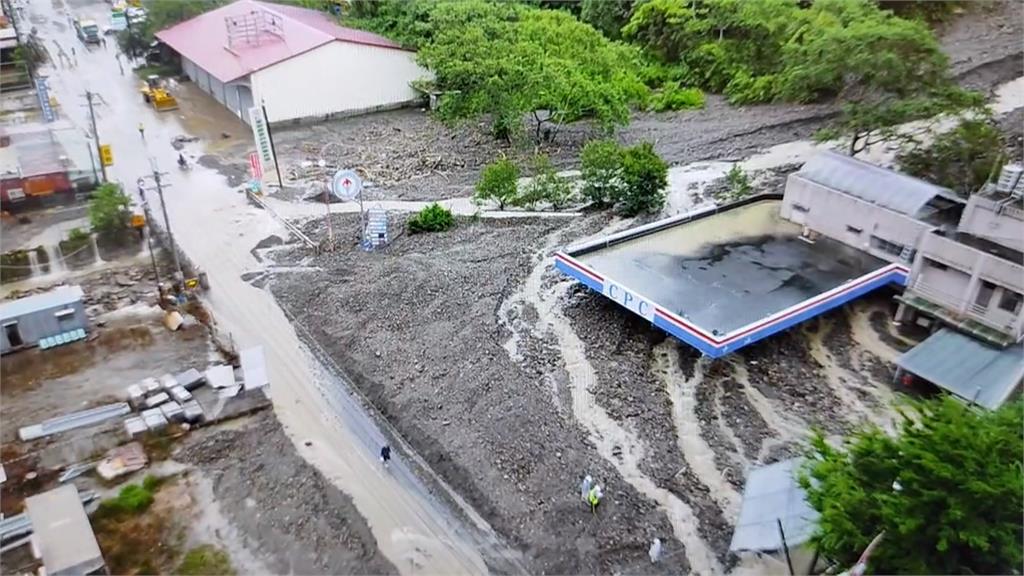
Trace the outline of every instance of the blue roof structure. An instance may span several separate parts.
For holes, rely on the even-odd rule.
[[[996,409],[1009,399],[1024,379],[1024,347],[1020,344],[1003,349],[991,347],[978,340],[948,328],[943,328],[909,351],[900,356],[896,363],[902,369],[924,379],[961,398],[992,410]]]
[[[65,306],[82,300],[84,293],[80,286],[61,286],[47,292],[25,297],[0,304],[0,321],[6,321],[37,312]]]
[[[819,514],[807,502],[805,493],[796,480],[796,471],[803,460],[796,458],[754,469],[750,472],[746,481],[741,509],[730,545],[730,551],[735,552],[747,551],[770,552],[781,550],[783,546],[778,524],[781,521],[787,544],[791,548],[810,540]]]

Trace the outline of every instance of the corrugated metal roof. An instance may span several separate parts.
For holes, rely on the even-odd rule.
[[[1006,401],[1024,378],[1024,349],[1020,344],[1004,349],[991,347],[976,339],[947,328],[943,328],[915,347],[901,356],[896,362],[899,367],[940,387],[959,397],[989,409],[996,409]]]
[[[84,294],[80,286],[60,286],[50,291],[7,302],[0,303],[0,321],[6,321],[39,311],[65,306],[81,300]]]
[[[364,31],[338,26],[322,12],[297,7],[266,3],[253,0],[240,0],[156,33],[158,39],[221,81],[228,82],[334,41],[348,42],[399,49],[400,45],[384,37]],[[226,18],[245,16],[254,12],[263,12],[276,18],[282,32],[280,36],[268,34],[261,35],[259,44],[238,44],[229,46]]]
[[[951,191],[905,174],[886,169],[854,158],[830,151],[825,151],[813,157],[799,170],[798,175],[806,179],[853,196],[865,201],[911,216],[916,216],[929,201],[938,196],[952,200],[960,201],[958,197]]]
[[[791,547],[797,546],[807,541],[813,533],[818,514],[806,501],[805,493],[796,480],[796,471],[802,459],[790,459],[752,470],[747,477],[740,514],[735,527],[729,551],[760,551],[769,552],[782,549],[782,541],[778,527],[778,520],[782,523],[787,545]]]
[[[88,518],[83,507],[77,488],[71,483],[58,488],[25,499],[27,512],[42,558],[47,573],[54,575],[91,573],[105,564]]]

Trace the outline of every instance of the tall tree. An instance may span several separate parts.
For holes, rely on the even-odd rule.
[[[635,0],[582,0],[580,7],[580,20],[589,24],[610,39],[617,40],[621,38],[621,29],[629,20]]]
[[[913,402],[909,410],[901,412],[898,435],[894,437],[875,427],[860,429],[847,438],[842,447],[832,447],[820,433],[814,437],[801,480],[810,504],[821,514],[812,542],[823,555],[850,567],[875,535],[884,531],[886,536],[872,555],[869,570],[880,574],[990,574],[1019,572],[1022,562],[1024,483],[1022,456],[1024,449],[1024,402],[1017,400],[993,412],[974,409],[948,396],[937,400]]]

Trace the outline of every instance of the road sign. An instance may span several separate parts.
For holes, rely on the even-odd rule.
[[[100,144],[99,150],[101,161],[103,166],[109,166],[113,165],[113,159],[111,146],[108,144]]]
[[[273,148],[270,139],[270,134],[266,119],[261,106],[254,106],[249,109],[250,120],[256,146],[256,151],[261,167],[261,174],[266,172],[269,167],[273,167],[275,163],[275,158]]]
[[[48,123],[55,121],[55,113],[51,105],[50,98],[48,94],[48,88],[45,77],[40,77],[35,80],[36,86],[36,90],[37,96],[43,116],[44,122]]]
[[[340,170],[332,177],[331,188],[332,193],[338,198],[344,201],[348,201],[356,199],[360,195],[362,188],[362,182],[358,175],[352,170]]]
[[[259,154],[255,152],[251,152],[249,156],[250,169],[253,180],[262,180],[263,175],[263,171],[260,160]]]

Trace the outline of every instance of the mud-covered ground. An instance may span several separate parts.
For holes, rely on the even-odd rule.
[[[212,496],[232,531],[236,531],[245,549],[264,565],[266,571],[277,574],[394,574],[398,571],[378,551],[370,529],[349,498],[330,483],[313,467],[300,457],[270,411],[256,415],[237,426],[199,432],[189,437],[174,455],[175,459],[195,466],[212,485]],[[245,552],[233,550],[233,555],[240,556]]]
[[[294,314],[426,460],[468,499],[502,535],[524,552],[531,573],[604,573],[641,563],[654,536],[666,540],[666,551],[680,550],[664,514],[615,473],[614,467],[600,457],[572,416],[572,404],[561,360],[543,340],[525,339],[518,348],[532,358],[528,364],[515,361],[505,347],[510,334],[498,321],[499,309],[533,265],[537,250],[561,237],[562,220],[464,221],[447,234],[400,237],[387,251],[371,254],[343,248],[306,263],[322,270],[306,273],[297,270],[274,278],[270,287],[284,307]],[[578,484],[587,472],[605,486],[608,497],[595,516],[580,499]],[[593,228],[603,216],[570,225],[575,230]],[[531,323],[533,312],[524,309],[516,321]]]
[[[887,423],[891,418],[888,361],[898,353],[884,338],[898,339],[870,315],[890,315],[888,295],[876,297],[755,345],[725,359],[710,362],[600,296],[582,288],[550,269],[551,248],[622,225],[601,214],[573,220],[462,220],[446,234],[402,236],[386,250],[369,254],[347,247],[314,258],[295,250],[292,263],[303,264],[268,281],[271,291],[438,472],[470,501],[502,535],[523,551],[530,571],[552,573],[641,571],[651,538],[661,537],[672,560],[665,568],[716,574],[740,561],[727,552],[748,468],[796,455],[812,425],[837,434],[860,422]],[[595,518],[579,500],[576,485],[586,472],[608,486],[609,499]],[[339,216],[335,226],[352,223]]]

